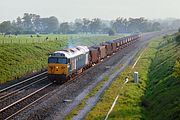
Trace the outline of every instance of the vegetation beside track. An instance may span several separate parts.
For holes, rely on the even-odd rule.
[[[145,119],[150,120],[154,119],[157,120],[162,119],[170,120],[179,119],[180,109],[180,86],[179,88],[180,82],[180,78],[179,74],[180,70],[180,62],[178,56],[180,56],[180,49],[178,41],[175,36],[179,36],[176,34],[174,35],[168,36],[161,38],[153,40],[148,46],[139,60],[134,69],[130,66],[124,70],[106,91],[102,97],[98,102],[94,108],[89,112],[85,118],[87,120],[95,119],[94,120],[104,119],[118,93],[120,96],[117,101],[115,106],[108,119],[116,120],[123,119]],[[133,83],[133,72],[138,70],[139,74],[139,83],[137,84]],[[124,80],[127,75],[130,81],[126,85],[123,85]],[[123,89],[120,88],[124,86]]]
[[[1,73],[0,79],[0,83],[4,83],[4,82],[18,78],[22,76],[33,72],[34,71],[40,70],[47,67],[47,60],[48,54],[56,50],[59,50],[65,48],[63,47],[68,47],[69,44],[74,46],[79,45],[89,45],[98,44],[105,41],[111,40],[117,38],[121,37],[120,36],[116,36],[98,35],[81,35],[83,36],[75,35],[69,35],[69,40],[67,40],[67,37],[62,35],[57,35],[59,36],[53,35],[46,35],[49,36],[48,40],[44,40],[47,36],[42,34],[40,38],[36,37],[30,38],[30,36],[26,35],[21,35],[23,36],[18,36],[18,39],[15,38],[15,36],[11,37],[5,37],[1,36],[0,39],[1,43],[3,38],[4,39],[5,39],[3,44],[0,44],[0,75]],[[56,36],[59,39],[55,40]],[[18,42],[20,39],[20,43]],[[12,43],[10,42],[13,41]]]
[[[78,105],[72,110],[70,114],[66,116],[66,120],[71,120],[74,116],[78,114],[79,111],[83,109],[84,106],[85,108],[86,102],[87,100],[92,97],[96,95],[96,94],[99,90],[100,89],[102,88],[105,83],[109,78],[110,75],[114,73],[121,67],[122,67],[122,64],[121,64],[117,66],[116,67],[113,71],[112,70],[109,74],[109,75],[104,76],[103,80],[100,81],[92,90]]]

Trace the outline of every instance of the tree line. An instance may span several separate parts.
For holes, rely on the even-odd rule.
[[[36,33],[43,34],[47,34],[51,33],[58,34],[69,34],[86,33],[90,33],[94,34],[99,33],[99,34],[104,33],[102,34],[113,33],[129,33],[148,32],[161,30],[161,25],[159,22],[155,22],[149,21],[149,20],[142,17],[138,18],[125,18],[119,17],[115,20],[107,21],[109,20],[102,20],[99,18],[90,19],[86,18],[81,19],[77,19],[73,22],[67,22],[59,23],[58,19],[54,16],[49,17],[45,18],[41,18],[40,15],[34,14],[24,13],[23,17],[17,17],[17,19],[12,21],[5,21],[1,23],[0,24],[0,33],[9,34],[38,34]]]

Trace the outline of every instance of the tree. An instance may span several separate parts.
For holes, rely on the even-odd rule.
[[[22,34],[23,32],[23,23],[21,18],[19,16],[16,20],[16,34]]]
[[[11,22],[9,21],[5,21],[1,23],[0,26],[0,32],[3,33],[10,34],[12,30]]]
[[[70,27],[68,22],[65,22],[60,24],[59,32],[63,34],[68,34],[70,31]]]
[[[84,32],[83,29],[83,21],[80,19],[76,19],[74,25],[75,32],[78,33]]]
[[[89,26],[91,22],[89,19],[85,18],[83,18],[83,27],[82,25],[83,32],[87,33],[87,32],[91,31],[89,29]]]
[[[56,17],[52,16],[53,17],[46,18],[42,18],[40,19],[40,23],[41,33],[57,33],[58,32],[59,24],[58,19]]]
[[[42,25],[40,15],[33,14],[32,21],[34,28],[35,32],[37,33],[41,33],[42,31]]]
[[[112,23],[112,28],[118,33],[126,33],[127,31],[128,22],[127,19],[125,19],[120,17],[118,18],[113,22]]]
[[[99,32],[102,24],[102,22],[99,18],[96,18],[92,19],[92,20],[89,26],[90,26],[90,29],[92,33],[96,33]]]
[[[53,16],[48,18],[47,19],[47,24],[48,28],[47,26],[47,32],[50,33],[57,33],[58,31],[59,26],[59,22],[57,18]]]
[[[24,31],[25,34],[31,34],[33,30],[34,31],[33,27],[34,29],[32,21],[33,15],[34,14],[24,13],[24,15],[22,19],[23,19],[23,23]]]

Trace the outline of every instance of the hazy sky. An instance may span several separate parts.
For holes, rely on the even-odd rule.
[[[66,21],[72,21],[76,18],[81,18],[85,17],[90,19],[93,18],[97,17],[99,18],[111,20],[116,18],[120,16],[123,17],[144,17],[152,19],[157,18],[164,18],[171,17],[180,18],[180,0],[0,0],[0,23],[4,20],[11,20],[15,19],[19,16],[22,17],[24,12],[39,14],[41,17],[56,16],[61,22]]]

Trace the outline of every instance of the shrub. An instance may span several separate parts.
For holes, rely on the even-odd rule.
[[[115,33],[111,28],[108,32],[109,36],[111,36],[115,35]]]
[[[179,77],[180,75],[180,57],[178,58],[177,59],[174,67],[174,71],[173,74],[175,77]]]
[[[176,38],[175,38],[178,43],[180,43],[180,34],[177,34]]]

